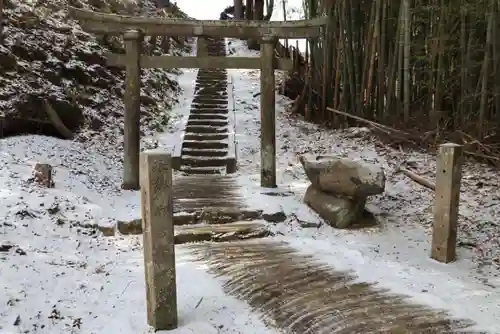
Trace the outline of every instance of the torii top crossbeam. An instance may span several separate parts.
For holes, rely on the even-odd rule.
[[[233,20],[229,21],[194,20],[168,18],[127,16],[102,13],[77,8],[69,7],[69,16],[79,21],[85,31],[101,34],[119,35],[130,29],[140,29],[144,35],[193,36],[218,37],[251,38],[258,38],[264,36],[271,36],[279,38],[314,38],[320,36],[321,30],[328,22],[328,18],[319,18],[311,20],[305,20],[278,22]]]

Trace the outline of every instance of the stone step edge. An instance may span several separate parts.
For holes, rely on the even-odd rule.
[[[184,220],[188,220],[196,215],[174,216],[174,235],[181,235],[186,233],[193,234],[213,234],[226,233],[236,231],[240,232],[264,229],[267,229],[268,224],[271,222],[258,217],[262,216],[262,213],[253,215],[253,219],[233,220],[220,223],[216,221],[218,217],[212,217],[216,220],[209,220],[212,218],[207,216],[208,220],[189,220],[195,223],[184,223]],[[119,221],[114,227],[116,231],[123,235],[137,235],[142,234],[142,219],[138,218],[130,221]],[[110,230],[113,226],[106,227]],[[104,226],[101,230],[105,230]]]
[[[182,154],[181,157],[181,163],[182,165],[184,160],[201,161],[212,161],[216,162],[225,161],[229,159],[227,153],[227,151],[225,156],[208,156],[194,155]]]

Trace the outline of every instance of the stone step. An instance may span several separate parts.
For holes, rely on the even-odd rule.
[[[196,82],[195,91],[198,91],[203,92],[205,88],[214,89],[217,93],[222,92],[226,92],[227,90],[228,83],[226,80],[222,79],[223,80],[215,79],[197,79]]]
[[[188,174],[222,174],[225,170],[225,168],[221,167],[199,167],[185,166],[181,166],[181,171]]]
[[[203,91],[215,88],[219,92],[223,92],[227,90],[227,80],[223,79],[216,79],[209,78],[205,79],[201,79],[196,81],[197,86],[201,81],[202,85],[200,87],[204,89],[199,89]],[[198,89],[194,90],[198,92]]]
[[[228,74],[225,72],[221,72],[223,73],[202,73],[197,75],[197,79],[212,79],[223,80],[227,80],[228,78]]]
[[[226,95],[221,95],[225,92],[218,91],[215,91],[211,92],[200,92],[194,96],[192,103],[193,102],[198,103],[202,103],[215,101],[221,104],[227,103],[228,101],[228,96]]]
[[[197,78],[207,79],[207,78],[226,79],[228,78],[228,73],[224,71],[225,72],[218,72],[204,73],[200,72],[197,74]]]
[[[227,75],[216,75],[218,76],[212,75],[205,75],[199,76],[201,75],[197,76],[196,81],[220,81],[220,82],[229,80]]]
[[[187,124],[189,126],[196,126],[200,125],[205,126],[211,126],[220,127],[228,125],[228,124],[227,120],[223,120],[203,119],[193,119],[189,118]]]
[[[203,80],[210,79],[223,80],[227,80],[228,78],[228,77],[227,73],[222,73],[218,74],[199,74],[197,77],[197,79],[205,79]]]
[[[227,79],[222,79],[204,78],[197,78],[196,80],[196,84],[199,84],[207,86],[215,84],[226,85],[227,87]]]
[[[206,113],[191,113],[189,117],[189,119],[206,120],[226,120],[228,119],[226,115]]]
[[[224,157],[200,157],[182,156],[181,159],[181,166],[198,167],[225,167],[227,164],[227,159]]]
[[[226,157],[227,155],[227,150],[225,149],[201,149],[183,148],[182,153],[182,155],[192,156],[211,157]]]
[[[195,90],[194,94],[197,95],[212,95],[226,97],[228,96],[227,90],[225,87],[217,88],[216,86],[215,90],[213,87],[207,87],[205,88],[201,88],[197,90]]]
[[[228,128],[227,126],[219,127],[212,126],[194,125],[187,125],[185,129],[185,133],[198,133],[203,134],[207,133],[216,134],[226,133],[228,132]]]
[[[227,76],[227,71],[219,71],[215,72],[215,71],[213,72],[198,72],[197,77],[209,77],[226,78]]]
[[[221,84],[221,85],[214,83],[209,83],[205,85],[198,85],[198,83],[195,87],[195,93],[196,95],[205,94],[223,94],[225,93],[227,97],[227,84]]]
[[[224,109],[225,107],[227,113],[228,102],[226,102],[222,104],[215,104],[199,103],[193,102],[192,104],[192,108],[195,108],[199,110],[202,109]]]
[[[219,87],[215,89],[214,90],[211,86],[206,88],[202,88],[198,90],[196,90],[194,96],[197,97],[210,98],[210,97],[227,99],[227,87],[221,88],[223,87]]]
[[[198,77],[202,77],[206,76],[209,77],[215,76],[214,77],[222,78],[220,77],[226,78],[227,76],[227,71],[223,70],[225,71],[219,71],[205,72],[199,71],[197,75]]]
[[[209,100],[216,100],[227,101],[228,99],[227,94],[225,95],[222,94],[227,93],[227,89],[221,90],[220,89],[214,90],[208,90],[202,89],[198,91],[197,91],[194,96],[194,100],[198,99]]]
[[[200,115],[204,115],[209,114],[214,115],[214,114],[227,116],[229,112],[227,108],[227,106],[220,107],[214,106],[208,107],[201,105],[194,105],[191,110],[190,113],[191,115],[195,114]]]
[[[207,96],[207,97],[196,96],[193,100],[192,103],[196,104],[213,105],[223,105],[228,103],[228,100],[221,97],[220,96],[216,98],[216,97]]]
[[[225,69],[200,69],[198,72],[198,74],[216,74],[227,73],[227,70]]]
[[[220,77],[206,76],[198,76],[196,80],[196,82],[222,82],[227,83],[227,76]]]
[[[213,242],[224,242],[248,239],[261,238],[273,235],[272,234],[263,222],[250,222],[241,221],[237,222],[224,224],[211,224],[185,225],[175,226],[174,232],[175,234],[175,244],[190,243],[208,241]]]
[[[194,93],[193,101],[197,99],[205,99],[203,100],[215,99],[224,101],[226,103],[228,99],[227,90],[227,88],[221,88],[205,90],[202,87],[200,90],[196,91],[195,95]]]
[[[224,79],[224,81],[215,79],[204,79],[200,80],[195,81],[195,92],[200,92],[200,93],[206,90],[207,91],[211,92],[212,90],[218,92],[216,93],[228,91],[227,90],[228,84]]]
[[[222,141],[227,139],[229,135],[225,134],[206,134],[190,133],[186,133],[184,136],[184,140],[195,141]]]
[[[226,88],[222,89],[208,89],[204,88],[206,89],[201,89],[195,92],[194,97],[207,98],[212,98],[223,99],[227,100],[227,90]]]
[[[227,82],[227,74],[222,74],[224,75],[199,75],[197,76],[197,80],[226,80]]]
[[[226,91],[227,89],[227,83],[211,82],[207,83],[199,84],[197,82],[195,85],[195,91],[196,91],[208,88],[209,89],[213,89],[219,91]]]
[[[227,91],[227,82],[213,81],[209,81],[205,82],[196,82],[195,91],[198,92],[202,93],[204,89],[209,89],[214,91],[218,93]]]
[[[221,207],[221,204],[226,204],[229,199],[225,196],[229,196],[234,200],[236,196],[230,196],[233,194],[222,194],[219,192],[220,199],[221,200],[206,207],[202,207],[201,209],[188,212],[184,211],[174,213],[174,225],[181,226],[189,225],[212,224],[218,225],[223,224],[227,224],[239,222],[253,222],[257,220],[274,223],[285,221],[287,217],[283,212],[265,213],[261,210],[252,210],[229,207],[231,208]],[[142,228],[140,218],[138,222],[132,221],[136,226],[133,230],[139,230],[142,234]],[[179,199],[177,191],[175,193],[176,188],[174,188],[174,200]],[[181,198],[181,200],[186,201],[186,198]],[[198,183],[193,187],[199,187]],[[213,185],[212,188],[208,190],[213,190]],[[202,196],[197,199],[202,199]],[[198,190],[203,191],[203,189]]]
[[[228,147],[228,143],[217,140],[204,141],[188,140],[184,140],[183,144],[183,148],[204,149],[227,149]]]
[[[215,114],[226,114],[229,112],[227,108],[227,104],[223,106],[219,106],[215,105],[211,106],[206,106],[202,104],[196,103],[191,105],[191,112],[192,112],[200,114],[208,114],[206,113]]]

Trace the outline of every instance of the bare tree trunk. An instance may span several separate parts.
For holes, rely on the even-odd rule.
[[[266,0],[266,13],[264,17],[262,18],[266,21],[269,21],[271,18],[273,13],[274,5],[274,0],[270,0],[268,1]]]
[[[480,104],[478,124],[478,133],[481,140],[484,135],[485,131],[485,126],[486,114],[488,106],[487,92],[488,84],[488,74],[490,58],[489,52],[490,50],[492,31],[493,27],[494,13],[493,1],[491,1],[490,4],[491,11],[488,15],[488,22],[486,36],[486,41],[484,57],[482,65],[482,76],[481,87]]]
[[[254,5],[254,0],[246,0],[246,4],[245,17],[246,20],[253,20],[253,15],[254,9],[253,11]]]
[[[243,0],[234,0],[234,19],[239,20],[243,19]]]
[[[253,19],[259,21],[264,20],[264,0],[254,0],[254,12]]]
[[[258,21],[262,21],[264,18],[264,0],[254,0],[253,16],[253,20]],[[247,42],[248,48],[252,50],[260,50],[260,46],[259,41],[255,38],[249,38]]]
[[[403,76],[404,112],[403,111],[404,118],[404,122],[408,122],[410,117],[410,53],[410,31],[411,27],[410,16],[410,5],[409,0],[404,0],[403,4],[404,8],[404,22],[403,20],[404,28],[404,35],[403,68]]]
[[[0,42],[3,42],[4,37],[3,34],[3,29],[4,23],[3,25],[4,15],[3,16],[4,8],[4,0],[0,0]]]

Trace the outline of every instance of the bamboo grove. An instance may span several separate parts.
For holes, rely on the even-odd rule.
[[[330,109],[341,110],[355,116],[394,128],[410,130],[420,136],[439,140],[448,139],[460,140],[473,147],[475,143],[482,147],[481,152],[486,154],[496,152],[495,143],[499,137],[496,132],[500,124],[500,42],[500,0],[326,0],[303,0],[306,17],[311,18],[321,15],[328,15],[330,22],[324,38],[308,42],[307,56],[309,65],[303,80],[307,97],[303,102],[306,118],[313,121],[330,123],[335,126],[344,125],[347,120]]]

